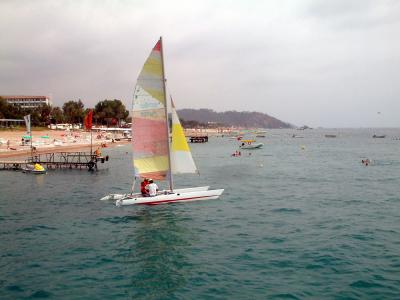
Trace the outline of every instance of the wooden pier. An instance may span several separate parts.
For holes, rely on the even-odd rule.
[[[99,156],[85,152],[60,152],[56,153],[47,153],[35,155],[23,161],[7,161],[9,160],[0,161],[0,170],[20,170],[28,165],[38,163],[44,166],[48,169],[78,169],[97,170],[98,166],[98,163],[104,163],[109,160],[109,156]]]

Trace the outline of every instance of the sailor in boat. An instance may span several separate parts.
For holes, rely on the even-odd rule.
[[[143,197],[145,197],[149,196],[149,194],[146,188],[147,188],[148,183],[149,185],[149,180],[147,178],[143,178],[145,179],[141,182],[141,193]]]
[[[151,197],[153,197],[157,195],[158,187],[156,183],[154,183],[152,179],[149,179],[149,183],[146,187],[147,191],[148,191],[148,195]]]

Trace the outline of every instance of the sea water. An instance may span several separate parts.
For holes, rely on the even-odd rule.
[[[226,137],[214,137],[206,144],[190,144],[201,175],[175,176],[176,187],[209,185],[213,188],[224,188],[225,192],[219,200],[152,206],[117,207],[111,202],[98,201],[104,194],[129,192],[132,177],[130,145],[102,150],[111,160],[94,173],[81,170],[50,170],[47,175],[35,175],[9,171],[0,171],[0,299],[28,299],[32,298],[75,299],[400,299],[400,141],[392,138],[400,136],[400,129],[315,130],[270,130],[262,141],[266,145],[260,150],[241,150],[241,157],[231,157],[240,143]],[[387,134],[386,139],[373,139],[372,134]],[[367,167],[360,162],[367,157],[372,163]],[[324,138],[326,133],[336,134],[338,138]],[[301,138],[291,138],[294,133]]]

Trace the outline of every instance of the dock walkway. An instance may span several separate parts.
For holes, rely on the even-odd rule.
[[[96,170],[98,167],[97,163],[104,163],[109,160],[109,156],[99,156],[85,152],[59,152],[57,153],[47,153],[35,155],[25,160],[16,161],[8,160],[4,160],[0,161],[0,170],[21,170],[26,167],[30,164],[38,163],[44,166],[48,169],[60,169],[64,168],[73,169],[81,169]]]

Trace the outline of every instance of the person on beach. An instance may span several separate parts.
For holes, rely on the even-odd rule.
[[[149,179],[149,183],[146,187],[146,188],[148,192],[150,197],[153,197],[157,195],[158,188],[157,184],[154,183],[152,179]]]
[[[10,147],[10,140],[7,140],[7,151]]]
[[[145,197],[149,196],[149,194],[146,188],[149,183],[148,179],[147,178],[143,178],[145,179],[141,182],[141,193],[143,197]]]

